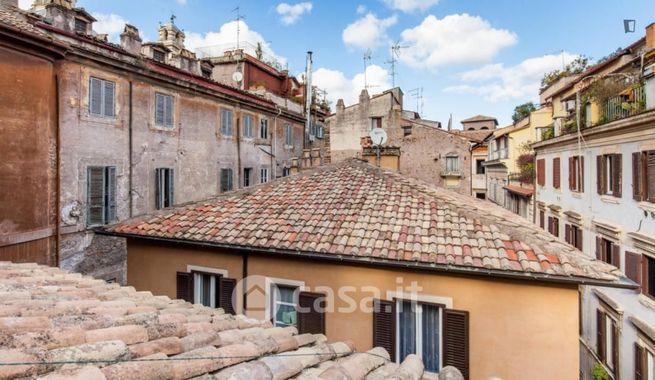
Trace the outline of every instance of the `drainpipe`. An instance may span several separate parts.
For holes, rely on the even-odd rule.
[[[128,94],[129,98],[128,100],[129,104],[128,125],[128,151],[129,155],[128,160],[128,184],[129,206],[129,218],[133,218],[133,83],[130,79],[129,84],[129,90]]]
[[[56,172],[55,176],[56,186],[56,197],[55,202],[56,206],[55,237],[55,253],[54,261],[58,268],[60,265],[60,253],[61,231],[60,225],[61,221],[61,162],[60,164],[61,156],[61,134],[60,127],[61,123],[60,104],[60,79],[59,75],[55,75],[55,92],[56,134]]]
[[[247,294],[248,286],[247,282],[248,274],[248,254],[244,252],[242,255],[242,312],[245,316],[247,308]]]
[[[312,90],[312,50],[307,52],[306,64],[305,87],[305,107],[306,117],[303,140],[303,148],[309,148],[309,143],[308,143],[311,121]]]
[[[237,183],[237,187],[233,187],[233,189],[238,189],[242,187],[242,183],[240,179],[241,175],[241,139],[240,128],[241,110],[239,107],[238,111],[239,117],[236,118],[236,131],[237,153],[237,172],[235,176]],[[236,117],[236,111],[235,114]]]
[[[277,141],[276,137],[277,125],[277,121],[283,110],[275,103],[275,107],[278,111],[274,118],[272,139],[273,139],[271,147],[272,154],[270,155],[271,165],[271,171],[273,178],[273,180],[277,178],[277,164],[276,160],[277,156]]]

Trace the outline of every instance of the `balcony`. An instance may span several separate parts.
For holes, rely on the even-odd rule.
[[[508,150],[509,149],[506,148],[497,150],[493,151],[490,151],[488,155],[488,160],[491,161],[503,159],[507,159],[508,157]]]
[[[599,124],[605,123],[633,116],[646,110],[646,100],[644,86],[641,85],[634,88],[629,89],[617,96],[608,99],[605,105],[602,119]]]
[[[443,170],[440,172],[440,176],[444,178],[460,178],[463,176],[461,171],[457,170]]]

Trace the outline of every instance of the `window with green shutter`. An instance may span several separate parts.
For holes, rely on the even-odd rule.
[[[173,97],[170,95],[159,93],[155,93],[155,125],[161,127],[169,128],[173,128],[174,124],[173,119],[174,121],[173,111],[174,113]]]
[[[100,117],[115,118],[115,90],[116,86],[115,82],[101,79],[94,77],[90,77],[89,84],[89,111],[90,115]]]
[[[232,111],[227,109],[222,109],[221,112],[221,134],[225,136],[232,136]]]
[[[247,114],[243,116],[243,137],[246,138],[252,138],[253,136],[253,117],[250,115],[247,115]]]
[[[87,167],[87,225],[91,226],[109,224],[117,219],[116,190],[116,168],[111,166],[107,167],[97,166],[99,167]]]

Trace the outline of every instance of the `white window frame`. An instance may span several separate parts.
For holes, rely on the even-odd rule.
[[[453,155],[447,155],[445,165],[446,163],[446,171],[449,172],[458,172],[459,170],[459,156]],[[455,164],[455,168],[451,170],[449,167],[449,162],[453,162],[454,160]]]
[[[294,287],[297,288],[298,293],[306,290],[305,283],[304,281],[293,280],[289,279],[270,277],[265,277],[266,307],[266,320],[270,320],[275,325],[275,315],[274,311],[272,307],[275,301],[275,292],[271,291],[273,285],[278,286]],[[298,302],[296,299],[296,306]]]
[[[288,147],[293,147],[293,132],[292,125],[290,124],[285,124],[284,129],[285,135],[284,133],[285,142],[285,146]]]
[[[605,352],[604,354],[607,367],[614,371],[616,371],[614,360],[613,350],[614,344],[618,344],[620,342],[613,342],[614,337],[612,333],[612,328],[613,324],[616,324],[618,329],[618,321],[611,317],[608,312],[604,312],[605,320],[605,337],[604,348]]]
[[[117,85],[116,81],[104,79],[90,74],[88,84],[89,82],[88,95],[88,114],[92,117],[109,119],[116,120],[116,111],[117,107],[116,103],[117,97]],[[92,83],[94,79],[100,82],[100,89],[101,93],[100,98],[100,113],[92,113]],[[113,107],[112,111],[112,115],[107,115],[107,111],[105,107],[106,103],[105,99],[106,97],[106,90],[105,83],[107,82],[112,83],[113,87],[113,96],[112,103]]]
[[[269,135],[268,124],[268,118],[261,118],[260,117],[259,139],[268,139]]]
[[[244,114],[242,117],[243,123],[243,137],[247,139],[252,139],[253,137],[253,130],[254,118],[252,115],[248,114]],[[249,120],[249,123],[246,123],[246,120]]]
[[[175,97],[171,94],[158,91],[155,91],[154,112],[154,123],[156,127],[165,129],[170,130],[175,128]],[[162,124],[157,122],[157,97],[164,97],[164,102],[163,117]],[[169,125],[166,124],[166,112],[168,109],[165,104],[165,99],[170,97],[171,101],[171,105],[170,109],[171,117],[171,124]]]
[[[605,169],[606,191],[606,195],[613,195],[614,191],[613,186],[614,186],[613,179],[613,155],[609,154],[604,156],[605,164]]]
[[[220,127],[221,135],[224,136],[229,137],[233,136],[233,121],[234,115],[233,110],[226,108],[221,108],[220,113]],[[223,117],[227,114],[229,117],[227,118]],[[227,125],[223,123],[227,121]]]
[[[265,167],[261,167],[263,168],[260,168],[260,183],[266,183],[270,181],[269,168]]]
[[[643,345],[644,351],[646,356],[645,365],[646,376],[644,380],[655,380],[655,355],[648,345]]]
[[[191,273],[193,276],[194,293],[194,297],[193,304],[202,304],[199,299],[200,295],[200,281],[198,280],[202,274],[209,274],[214,275],[211,277],[210,290],[210,304],[215,303],[209,306],[215,308],[219,305],[215,305],[216,296],[215,292],[217,287],[216,280],[220,277],[228,277],[228,271],[223,269],[207,267],[192,265],[187,265],[186,273]]]

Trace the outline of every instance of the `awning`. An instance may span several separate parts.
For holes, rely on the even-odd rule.
[[[534,193],[534,189],[530,188],[523,188],[523,187],[507,185],[503,188],[510,192],[526,197],[531,197]]]

